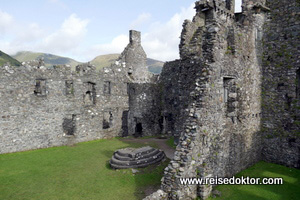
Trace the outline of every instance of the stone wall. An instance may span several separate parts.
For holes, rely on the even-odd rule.
[[[129,111],[128,120],[129,134],[137,137],[144,136],[148,136],[157,135],[162,132],[160,124],[160,111],[161,105],[158,103],[159,95],[157,84],[153,83],[130,83],[129,88]]]
[[[66,66],[55,66],[50,69],[44,67],[42,62],[32,62],[18,68],[4,65],[0,70],[0,126],[0,153],[5,153],[72,144],[79,142],[103,138],[132,135],[137,126],[131,122],[136,119],[141,120],[144,132],[140,135],[150,135],[159,133],[158,122],[159,114],[155,111],[151,116],[147,115],[151,109],[156,107],[154,99],[158,99],[155,84],[157,77],[148,72],[146,64],[146,55],[141,45],[140,32],[131,30],[129,39],[130,43],[123,52],[117,62],[111,66],[96,72],[94,66],[87,64],[77,66],[75,72]],[[135,92],[130,94],[130,88],[135,88]],[[156,121],[156,125],[151,126],[152,120]]]
[[[222,1],[202,1],[195,2],[197,13],[193,20],[184,22],[180,46],[181,59],[176,61],[165,64],[159,81],[163,89],[162,96],[163,108],[162,112],[172,116],[176,128],[168,128],[172,135],[179,134],[175,131],[179,131],[180,138],[174,158],[166,169],[162,184],[162,190],[168,194],[168,199],[193,199],[199,196],[206,198],[211,191],[211,186],[197,186],[193,185],[185,186],[179,184],[179,178],[216,176],[223,177],[231,176],[261,160],[261,150],[262,146],[260,132],[262,112],[261,107],[261,95],[262,71],[260,59],[262,51],[258,44],[261,42],[263,25],[265,18],[265,10],[258,12],[254,6],[248,6],[248,13],[234,14],[232,9],[227,9],[227,5]]]
[[[263,73],[264,77],[263,82],[263,122],[262,129],[264,137],[264,145],[263,152],[264,160],[281,164],[291,167],[295,167],[300,168],[300,108],[300,97],[299,93],[300,89],[299,81],[300,65],[300,42],[299,38],[300,22],[300,3],[296,0],[285,1],[273,0],[269,0],[266,5],[271,9],[266,23],[264,27],[264,32],[263,45],[264,49],[263,60]]]
[[[300,159],[299,121],[300,83],[299,54],[299,1],[249,0],[243,0],[243,12],[234,14],[232,7],[232,1],[214,1],[202,0],[196,2],[196,15],[192,21],[186,20],[183,25],[183,29],[179,46],[181,59],[165,65],[160,79],[163,87],[162,100],[165,104],[162,111],[174,116],[173,120],[177,127],[168,129],[172,135],[177,135],[180,130],[180,140],[176,150],[174,158],[166,169],[162,184],[163,191],[168,194],[167,199],[194,199],[198,196],[205,198],[210,194],[212,186],[179,185],[179,178],[224,176],[229,177],[235,174],[262,159],[292,167],[299,167]],[[173,82],[179,80],[177,84]]]
[[[28,66],[24,66],[17,68],[12,67],[0,68],[0,93],[1,103],[0,107],[1,113],[0,124],[1,122],[0,137],[0,153],[4,153],[71,144],[89,140],[119,136],[121,134],[122,112],[129,109],[128,100],[126,78],[115,68],[111,68],[115,73],[114,75],[105,73],[95,72],[92,66],[78,66],[76,72],[72,72],[70,68],[66,67],[59,67],[54,69],[38,68],[32,68]],[[104,128],[105,120],[110,124],[109,127]],[[109,92],[105,91],[104,87],[108,87]]]

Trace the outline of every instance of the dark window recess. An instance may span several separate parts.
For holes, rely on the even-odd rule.
[[[158,121],[159,127],[162,133],[163,133],[164,125],[164,116],[160,116],[159,120]]]
[[[38,96],[45,96],[47,95],[46,84],[46,80],[44,79],[37,79],[36,81],[34,93]]]
[[[232,0],[225,0],[226,6],[226,7],[229,11],[231,8]]]
[[[87,82],[86,84],[85,82],[86,90],[86,91],[84,95],[84,101],[85,105],[91,105],[96,104],[96,91],[95,86],[96,84],[91,82]]]
[[[127,83],[127,95],[131,94],[130,93],[130,85],[131,84]]]
[[[138,137],[142,136],[143,132],[143,130],[142,123],[137,123],[135,129],[135,136]]]
[[[76,130],[76,115],[72,115],[72,118],[64,118],[63,125],[62,123],[64,133],[67,135],[74,135],[74,134]]]
[[[286,103],[285,110],[289,111],[291,109],[292,101],[292,97],[291,97],[287,94],[285,95]]]
[[[168,121],[173,121],[173,114],[171,113],[170,112],[167,116]]]
[[[135,95],[136,91],[134,87],[130,87],[130,93],[131,95]]]
[[[231,113],[231,114],[236,111],[237,107],[237,94],[236,87],[234,79],[235,78],[225,77],[223,79],[223,100],[225,104],[226,108],[226,112],[227,114]],[[234,121],[235,121],[233,116],[232,119]]]
[[[112,112],[105,112],[103,115],[103,129],[108,129],[112,127],[113,125],[113,117]]]
[[[128,117],[129,111],[123,111],[122,116],[122,135],[123,137],[127,137],[128,135]]]
[[[299,68],[296,73],[296,94],[299,105],[300,103],[300,68]]]
[[[227,49],[225,53],[228,54],[235,54],[236,50],[235,49],[235,35],[234,30],[233,28],[229,28],[228,32],[227,41]]]
[[[132,67],[129,67],[128,71],[128,75],[131,76],[133,72],[133,71]]]
[[[110,95],[111,93],[111,82],[109,81],[104,81],[103,93],[106,95]]]
[[[278,83],[277,88],[278,91],[282,91],[286,88],[285,87],[284,83]]]
[[[71,80],[67,80],[65,81],[66,89],[66,95],[74,95],[74,90],[73,81]]]

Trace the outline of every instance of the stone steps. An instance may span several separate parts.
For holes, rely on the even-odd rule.
[[[165,153],[159,149],[155,149],[151,147],[142,147],[144,148],[134,149],[130,148],[118,150],[115,152],[110,162],[111,167],[115,169],[136,168],[146,167],[149,165],[154,164],[159,162],[165,158]]]
[[[120,155],[117,151],[115,154],[114,152],[114,157],[119,160],[126,161],[133,161],[137,159],[134,157]],[[151,151],[147,154],[141,155],[136,155],[136,157],[140,158],[138,159],[148,158],[152,156],[154,156],[159,153],[159,150],[157,149],[153,149],[153,151]]]

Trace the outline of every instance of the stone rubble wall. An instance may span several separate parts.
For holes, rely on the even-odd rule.
[[[34,68],[23,66],[19,68],[6,66],[0,69],[0,95],[1,103],[0,107],[1,113],[0,121],[1,125],[0,134],[0,153],[5,153],[72,144],[95,139],[115,137],[121,135],[122,112],[129,109],[128,100],[128,96],[126,92],[126,80],[122,74],[116,69],[115,75],[96,72],[92,70],[84,72],[80,71],[76,72],[71,72],[70,68],[64,67],[54,69]],[[45,84],[45,94],[40,95],[35,93],[36,89],[37,80],[42,80]],[[89,83],[94,84],[94,102],[89,101],[86,97]],[[103,129],[103,120],[105,113],[110,113],[111,117],[111,127],[107,129]],[[103,94],[104,81],[109,81],[111,86],[110,94]],[[69,133],[64,126],[64,122],[74,129],[72,135],[68,135]],[[67,93],[66,81],[72,81],[73,87]]]
[[[300,97],[299,93],[300,89],[299,81],[300,67],[300,42],[299,38],[300,22],[300,2],[296,0],[285,1],[273,0],[269,0],[266,5],[270,8],[270,10],[264,29],[263,46],[264,50],[263,59],[263,82],[262,93],[263,103],[262,107],[263,111],[263,121],[262,128],[264,141],[263,156],[264,160],[285,165],[291,167],[300,168]],[[298,72],[298,81],[297,78],[297,70]]]
[[[129,136],[136,128],[136,123],[132,123],[136,118],[140,119],[144,126],[143,135],[154,135],[160,133],[158,127],[159,109],[156,105],[157,96],[155,83],[158,77],[148,72],[146,64],[147,57],[141,45],[141,32],[131,30],[129,40],[130,42],[121,55],[118,61],[110,67],[104,68],[97,72],[94,66],[87,64],[77,66],[75,73],[67,66],[54,66],[50,69],[43,66],[43,61],[29,62],[20,67],[3,66],[0,70],[0,153],[7,153],[55,146],[68,145],[84,141],[121,136]],[[136,90],[129,99],[130,89],[133,85]],[[149,115],[152,109],[156,111]]]
[[[163,90],[162,95],[163,108],[162,113],[172,114],[177,125],[176,129],[170,129],[172,135],[176,135],[176,130],[180,130],[180,138],[174,158],[165,170],[162,182],[162,190],[168,194],[168,199],[194,199],[198,196],[205,198],[211,193],[211,186],[180,185],[179,178],[205,177],[217,176],[222,177],[229,177],[261,160],[261,151],[262,145],[260,131],[262,113],[261,108],[261,98],[262,70],[260,61],[262,52],[261,48],[257,44],[261,43],[262,35],[262,29],[265,19],[265,12],[255,12],[252,6],[247,13],[234,15],[232,11],[227,9],[221,1],[212,2],[203,0],[195,3],[197,12],[192,22],[186,21],[183,28],[180,46],[181,59],[176,61],[165,64],[160,79]],[[174,74],[168,73],[172,70]],[[179,80],[177,84],[174,80]]]
[[[162,132],[161,128],[159,124],[161,106],[158,102],[159,96],[159,92],[157,84],[153,83],[130,83],[129,86],[129,119],[128,123],[129,131],[129,135],[138,136],[149,136],[158,135]],[[143,130],[136,130],[139,123],[142,129]]]

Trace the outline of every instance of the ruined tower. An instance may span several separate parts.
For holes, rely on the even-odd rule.
[[[119,59],[127,70],[127,74],[132,81],[133,82],[149,82],[150,76],[151,76],[147,68],[147,56],[142,46],[141,45],[141,33],[137,31],[133,30],[130,30],[129,35],[129,43],[125,49],[122,53]]]
[[[165,170],[161,190],[146,198],[147,200],[154,199],[195,199],[196,197],[207,198],[212,190],[212,185],[181,185],[179,178],[231,177],[242,170],[261,160],[277,163],[296,168],[300,168],[299,107],[299,76],[299,41],[297,37],[300,29],[296,14],[300,9],[299,1],[294,0],[290,1],[256,0],[243,0],[242,13],[234,13],[235,0],[200,0],[195,3],[196,14],[192,21],[188,20],[184,21],[179,48],[180,52],[180,60],[166,63],[163,69],[160,79],[162,90],[162,112],[172,117],[168,123],[175,125],[166,127],[175,136],[179,139],[174,158]]]
[[[156,102],[159,97],[157,86],[156,82],[158,77],[149,72],[146,64],[147,62],[147,56],[142,47],[141,42],[141,32],[134,30],[129,30],[129,43],[122,53],[117,62],[119,66],[120,64],[126,71],[126,76],[128,80],[129,110],[127,113],[124,113],[124,119],[126,119],[127,127],[125,132],[123,136],[133,135],[138,137],[143,136],[147,136],[159,134],[160,132],[158,125],[158,121],[160,109]]]

